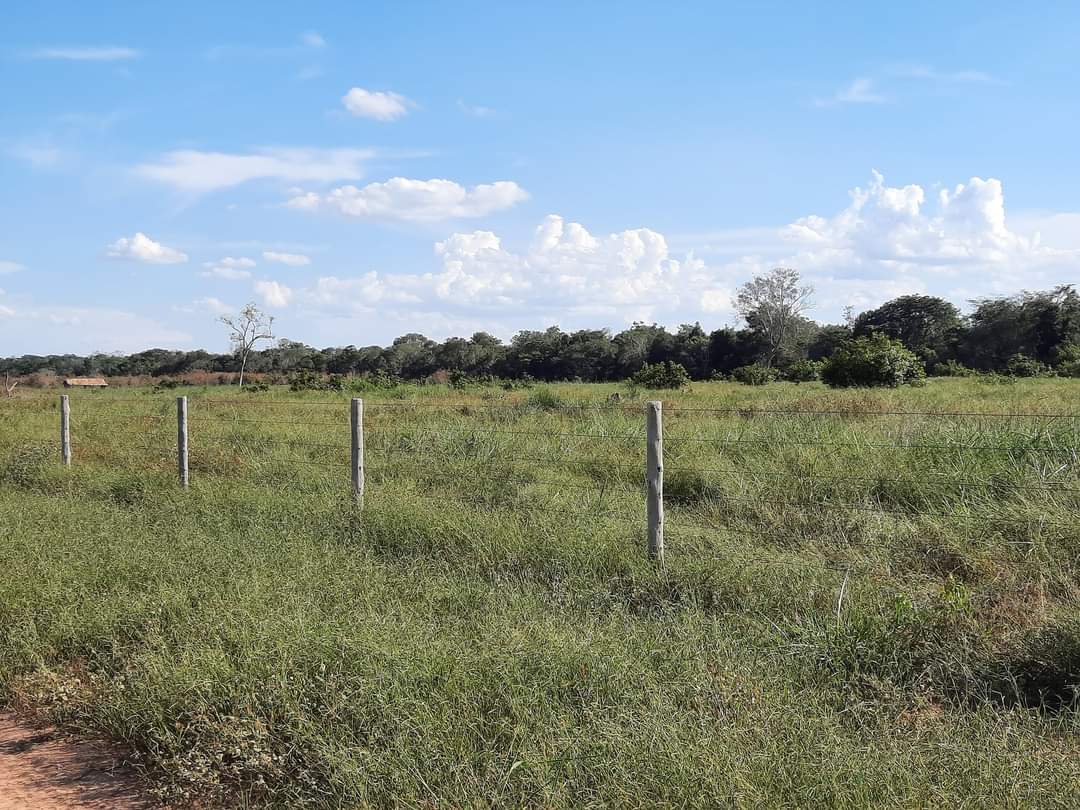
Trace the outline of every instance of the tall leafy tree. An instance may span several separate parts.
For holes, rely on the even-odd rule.
[[[778,267],[761,276],[756,276],[739,288],[736,298],[737,309],[751,328],[760,333],[766,348],[761,360],[766,366],[771,366],[777,358],[799,335],[799,329],[805,321],[804,313],[812,307],[813,286],[802,283],[798,270]]]
[[[919,295],[905,295],[889,301],[877,308],[862,313],[854,321],[853,331],[855,336],[865,336],[877,332],[901,341],[907,348],[916,353],[924,363],[929,364],[945,359],[952,354],[962,323],[959,311],[953,304],[938,297]]]

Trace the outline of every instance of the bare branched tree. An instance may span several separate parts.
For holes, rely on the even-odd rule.
[[[237,316],[221,316],[220,321],[230,329],[229,340],[241,360],[241,366],[238,387],[242,388],[246,366],[250,354],[259,340],[273,340],[272,324],[275,318],[259,310],[254,303],[248,303]]]
[[[6,397],[10,398],[14,396],[14,391],[20,382],[18,380],[12,381],[11,378],[10,373],[5,373],[5,381],[4,388]]]
[[[802,285],[798,271],[791,268],[775,268],[764,275],[757,276],[739,288],[736,299],[738,310],[751,327],[760,331],[767,345],[765,364],[771,366],[779,353],[796,332],[804,312],[811,308],[814,290],[811,285]]]

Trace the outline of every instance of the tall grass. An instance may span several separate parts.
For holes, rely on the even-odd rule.
[[[636,403],[607,404],[612,386],[555,386],[536,393],[430,388],[366,399],[368,492],[362,515],[348,500],[347,400],[327,394],[236,395],[191,389],[191,491],[175,486],[173,400],[147,390],[73,395],[74,466],[57,466],[55,401],[35,398],[0,403],[0,685],[7,702],[127,744],[168,798],[198,797],[283,806],[1077,806],[1080,802],[1080,492],[1080,420],[1049,416],[1076,410],[1077,382],[1044,380],[992,386],[970,380],[936,380],[920,390],[835,393],[813,385],[696,385],[692,392],[665,396],[668,563],[660,571],[644,555],[643,417]],[[897,416],[900,411],[1006,416]]]

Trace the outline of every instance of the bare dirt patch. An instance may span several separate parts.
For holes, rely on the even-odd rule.
[[[115,751],[97,741],[75,739],[53,728],[34,727],[7,713],[0,713],[0,810],[129,810],[159,807],[146,797],[145,791],[134,773],[123,766]]]

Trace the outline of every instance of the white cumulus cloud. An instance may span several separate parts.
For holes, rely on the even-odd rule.
[[[908,293],[940,295],[962,304],[966,298],[1043,288],[1080,276],[1080,239],[1063,247],[1048,247],[1036,232],[1039,221],[1054,225],[1054,234],[1070,232],[1077,215],[1055,215],[1014,227],[1006,217],[1003,185],[998,179],[977,177],[930,194],[919,184],[891,186],[875,171],[868,186],[851,190],[848,202],[827,215],[806,215],[784,226],[699,235],[679,242],[686,248],[703,243],[719,246],[706,252],[709,262],[688,249],[676,256],[664,235],[646,227],[599,235],[556,214],[543,219],[527,246],[510,247],[497,232],[482,230],[455,232],[434,244],[434,266],[408,273],[369,271],[359,275],[328,275],[294,292],[293,302],[323,323],[346,324],[352,319],[378,314],[378,328],[415,331],[491,329],[505,337],[518,330],[557,323],[565,328],[621,327],[639,319],[672,325],[699,320],[709,328],[738,321],[732,303],[738,285],[774,266],[795,266],[817,289],[815,319],[838,322],[846,305],[862,310]],[[394,334],[371,335],[384,340]]]
[[[975,178],[937,194],[937,212],[928,211],[927,196],[921,185],[889,187],[880,173],[874,172],[869,186],[852,190],[850,205],[832,217],[806,216],[788,225],[781,234],[800,250],[794,255],[806,269],[829,268],[843,272],[869,271],[875,274],[922,269],[943,273],[958,273],[979,265],[981,272],[1012,272],[1065,257],[1065,253],[1043,246],[1038,236],[1027,236],[1011,231],[1006,224],[1003,186],[999,180]]]
[[[397,93],[388,91],[371,91],[357,87],[352,87],[342,98],[342,103],[347,111],[354,116],[368,118],[384,122],[394,121],[406,115],[411,107],[415,106],[414,102]]]
[[[133,237],[121,237],[107,247],[107,255],[112,258],[125,259],[151,264],[177,264],[186,262],[188,258],[185,253],[155,241],[141,232],[137,232]]]
[[[431,222],[449,219],[481,217],[508,208],[528,198],[528,193],[514,181],[500,181],[468,188],[447,179],[418,180],[396,177],[384,182],[371,183],[361,188],[350,185],[340,187],[322,195],[310,192],[296,194],[286,204],[290,207],[305,210],[327,208],[352,217],[394,219],[422,222]]]
[[[192,150],[178,150],[165,153],[156,161],[135,166],[134,172],[139,177],[167,185],[179,191],[191,193],[203,193],[236,186],[250,181],[271,179],[295,183],[306,182],[328,183],[337,180],[357,179],[363,176],[365,162],[376,154],[371,150],[346,148],[338,149],[295,148],[274,147],[241,154]]]
[[[321,277],[314,286],[297,291],[297,301],[316,312],[377,312],[402,323],[410,321],[464,324],[472,318],[487,322],[494,318],[507,318],[518,328],[558,322],[565,326],[610,323],[627,324],[637,319],[678,318],[680,312],[701,312],[706,298],[711,312],[721,311],[732,295],[720,273],[709,273],[702,262],[689,255],[681,259],[671,256],[664,236],[645,227],[601,236],[591,234],[584,226],[551,214],[537,228],[531,242],[522,252],[507,249],[495,233],[483,230],[453,234],[433,246],[439,269],[422,273],[379,273],[374,270],[353,278]]]
[[[288,306],[293,297],[293,291],[288,287],[276,281],[270,280],[260,280],[255,282],[254,287],[255,291],[261,298],[266,306],[282,308]]]
[[[310,257],[302,254],[296,254],[271,251],[264,251],[262,254],[263,259],[269,262],[283,264],[296,267],[309,265],[311,261]]]

